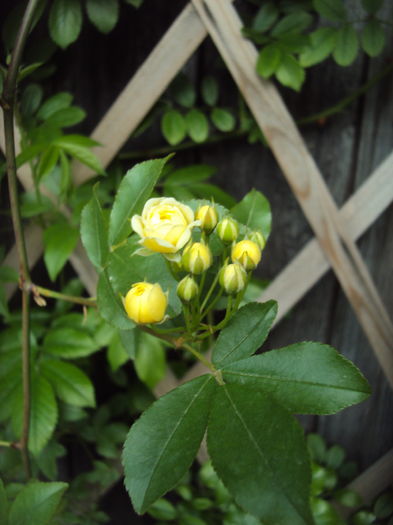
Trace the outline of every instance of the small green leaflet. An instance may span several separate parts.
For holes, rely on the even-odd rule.
[[[162,397],[147,409],[131,428],[124,446],[123,457],[123,464],[125,472],[125,484],[129,493],[135,509],[139,513],[144,513],[149,506],[166,492],[174,487],[184,474],[191,464],[197,452],[206,428],[208,412],[211,397],[215,390],[216,384],[212,376],[204,375],[184,384]]]
[[[108,242],[108,225],[96,193],[96,185],[93,189],[93,195],[91,199],[84,208],[81,215],[81,240],[91,261],[96,267],[101,269],[105,264],[109,253]]]
[[[268,334],[272,325],[277,312],[277,303],[274,301],[269,301],[265,303],[249,303],[241,308],[237,312],[227,325],[220,333],[213,349],[212,360],[216,366],[222,367],[251,355],[262,345]]]
[[[253,189],[238,203],[231,209],[231,213],[234,218],[252,230],[261,231],[266,239],[268,238],[271,230],[272,216],[269,202],[263,194],[257,190]]]

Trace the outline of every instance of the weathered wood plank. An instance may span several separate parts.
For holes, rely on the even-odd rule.
[[[393,337],[393,327],[366,267],[356,247],[339,218],[337,210],[332,198],[314,161],[310,155],[292,119],[274,86],[270,83],[259,79],[255,71],[257,54],[253,45],[240,37],[242,24],[234,8],[227,1],[217,2],[210,0],[192,0],[213,40],[269,143],[271,148],[320,243],[325,251],[346,294],[369,340],[386,375],[393,387],[393,355],[390,344]]]

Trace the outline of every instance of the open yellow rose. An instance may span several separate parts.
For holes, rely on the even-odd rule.
[[[140,255],[147,255],[152,252],[164,254],[169,259],[173,260],[178,258],[177,254],[189,240],[191,236],[191,231],[193,227],[199,224],[199,221],[195,221],[194,213],[191,208],[179,202],[173,198],[152,198],[147,201],[143,209],[141,216],[135,214],[131,220],[131,225],[133,229],[141,238],[140,244],[149,251],[140,251]]]

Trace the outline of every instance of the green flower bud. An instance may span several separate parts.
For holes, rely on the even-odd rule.
[[[259,231],[253,231],[249,237],[249,241],[250,240],[256,243],[259,247],[261,251],[265,248],[266,242],[266,240],[262,233]]]
[[[201,229],[209,233],[214,229],[218,221],[218,217],[217,212],[214,206],[208,205],[204,205],[199,208],[196,213],[196,219],[201,221]]]
[[[185,302],[189,302],[197,296],[199,289],[197,284],[192,276],[188,275],[181,280],[178,284],[177,289],[177,294],[181,300]]]
[[[227,294],[236,294],[243,290],[246,285],[247,281],[247,274],[244,267],[237,263],[229,264],[225,266],[220,270],[219,277],[219,283],[224,289]]]
[[[212,255],[209,247],[203,243],[197,242],[187,246],[183,253],[182,258],[182,266],[184,270],[193,274],[200,274],[207,270],[211,266],[212,262]]]
[[[237,222],[233,219],[229,217],[226,217],[219,222],[216,229],[218,235],[222,241],[226,243],[230,243],[236,240],[239,232],[239,228]]]
[[[244,240],[235,244],[232,248],[231,257],[233,262],[237,262],[241,264],[247,271],[254,270],[260,261],[261,257],[261,251],[258,245],[254,242],[250,240]]]

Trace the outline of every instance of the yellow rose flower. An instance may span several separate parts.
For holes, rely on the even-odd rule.
[[[133,284],[123,300],[123,304],[127,314],[130,319],[139,324],[158,323],[164,320],[166,310],[168,301],[166,295],[159,284],[153,284],[145,282],[140,282]]]
[[[178,259],[177,252],[182,249],[189,240],[191,236],[191,229],[200,223],[194,220],[194,213],[191,208],[177,201],[173,198],[152,198],[146,202],[141,215],[134,215],[131,220],[131,225],[133,229],[141,238],[140,244],[149,251],[140,251],[140,255],[147,255],[153,252],[164,254],[168,259],[173,260]]]
[[[255,269],[260,261],[261,257],[261,251],[258,245],[254,242],[250,240],[244,240],[235,244],[232,249],[231,256],[233,262],[237,262],[241,264],[247,271]]]

